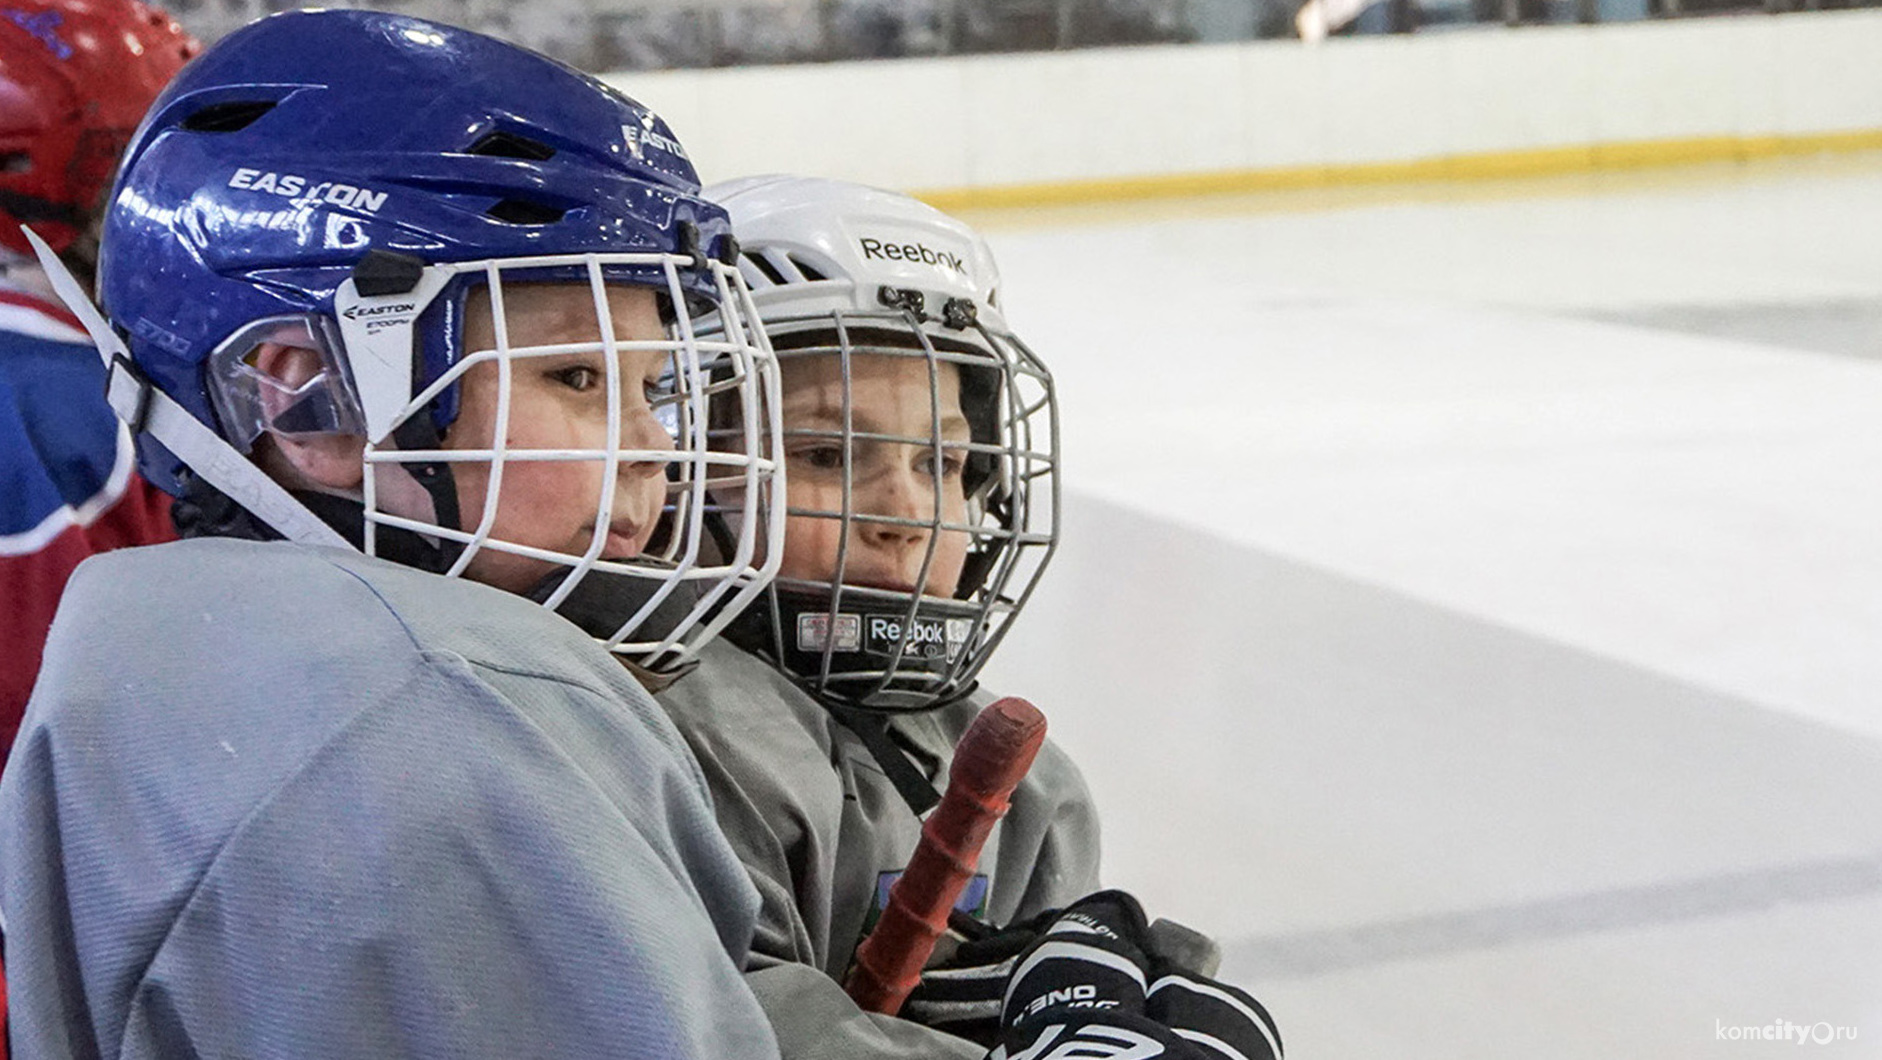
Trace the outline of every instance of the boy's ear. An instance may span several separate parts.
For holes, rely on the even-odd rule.
[[[317,487],[340,492],[354,492],[362,487],[364,438],[353,435],[331,433],[290,435],[270,432],[270,438],[284,460],[301,476]],[[281,390],[263,387],[263,409],[270,419],[285,411],[291,400],[288,395],[322,372],[323,362],[319,352],[308,348],[269,342],[261,344],[251,356],[251,362],[258,371],[281,383]]]

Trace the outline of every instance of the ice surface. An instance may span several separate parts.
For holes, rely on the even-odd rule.
[[[1882,157],[1521,184],[1351,198],[1305,196],[977,217],[1001,256],[1010,315],[1058,376],[1064,405],[1066,540],[1057,563],[988,674],[997,688],[1034,697],[1088,772],[1106,813],[1108,872],[1154,908],[1224,937],[1226,966],[1273,1003],[1294,1056],[1768,1056],[1797,1046],[1717,1040],[1714,1027],[1784,1021],[1861,1026],[1859,1043],[1808,1047],[1817,1056],[1882,1056],[1882,610],[1882,364],[1854,326],[1882,310]]]

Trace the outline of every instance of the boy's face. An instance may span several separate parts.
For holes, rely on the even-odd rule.
[[[579,556],[588,552],[598,528],[607,536],[601,559],[628,559],[643,551],[660,517],[667,488],[662,462],[619,463],[611,513],[599,511],[605,465],[598,459],[551,461],[512,458],[504,464],[491,539]],[[604,449],[607,441],[608,376],[603,352],[513,358],[506,440],[511,449]],[[503,288],[510,347],[600,342],[594,297],[587,284],[528,284]],[[622,449],[668,449],[674,443],[649,406],[669,358],[660,351],[618,351]],[[490,360],[470,367],[461,378],[460,413],[443,440],[445,449],[484,449],[493,446],[499,406],[499,364]],[[524,592],[564,565],[484,548],[468,563],[465,576],[511,591]],[[607,288],[617,340],[658,340],[666,337],[652,292],[640,287]],[[482,461],[454,462],[462,526],[469,531],[479,526],[490,487],[491,465]],[[496,348],[489,293],[480,289],[467,301],[464,346],[468,353]]]
[[[952,448],[940,451],[939,512],[936,503],[936,453],[929,367],[925,357],[859,354],[850,358],[852,431],[856,434],[894,435],[909,441],[886,441],[860,437],[853,439],[850,466],[853,514],[962,525],[967,520],[963,474],[966,452]],[[840,438],[806,437],[794,431],[842,431],[844,390],[839,356],[780,357],[789,508],[841,513],[843,509],[844,445]],[[931,528],[853,518],[842,578],[844,584],[951,597],[959,581],[971,538],[962,531],[941,531],[925,582],[917,582],[930,545]],[[836,574],[842,519],[794,515],[787,520],[779,578],[827,582]],[[961,409],[959,367],[944,362],[937,364],[941,442],[969,442],[970,426]]]

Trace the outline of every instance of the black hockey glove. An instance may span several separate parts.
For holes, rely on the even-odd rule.
[[[1002,1028],[1001,1009],[1008,978],[1019,957],[1062,912],[1056,908],[1002,929],[991,929],[993,934],[961,943],[946,961],[924,971],[919,985],[910,993],[899,1016],[989,1047],[997,1043]]]
[[[1282,1060],[1283,1049],[1279,1031],[1270,1014],[1251,995],[1236,987],[1179,970],[1170,970],[1153,979],[1147,993],[1145,1015],[1183,1039],[1199,1060]]]
[[[1007,1060],[1050,1055],[1129,1055],[1177,1060],[1280,1060],[1280,1039],[1266,1011],[1244,992],[1175,967],[1154,951],[1141,906],[1127,894],[1110,890],[1076,902],[1016,958],[1003,998],[1000,1043],[989,1055],[989,1060]]]
[[[900,1016],[990,1047],[998,1041],[1002,1029],[1001,1010],[1008,979],[1021,953],[1064,913],[1056,908],[1003,929],[983,925],[941,962],[924,972],[920,985],[910,994]],[[1172,920],[1152,921],[1139,943],[1154,967],[1182,970],[1205,979],[1214,973],[1220,953],[1211,939]]]

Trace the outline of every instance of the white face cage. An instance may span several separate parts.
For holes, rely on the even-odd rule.
[[[773,454],[780,446],[777,368],[738,270],[707,261],[718,295],[715,335],[699,337],[678,270],[698,267],[691,256],[647,253],[542,256],[426,266],[416,285],[404,293],[362,295],[350,280],[336,293],[335,316],[345,344],[344,372],[319,327],[302,328],[330,360],[329,369],[292,392],[299,399],[325,386],[337,408],[356,402],[357,413],[320,413],[320,400],[300,402],[291,423],[271,422],[267,429],[290,434],[298,424],[343,425],[362,420],[367,438],[363,484],[364,552],[378,555],[386,529],[402,530],[459,547],[446,575],[462,576],[482,554],[524,557],[547,573],[536,596],[552,610],[585,593],[580,623],[609,649],[657,675],[677,672],[765,587],[775,570],[782,542],[784,496]],[[513,445],[512,405],[519,372],[535,359],[598,354],[606,389],[605,437],[593,448],[529,448]],[[514,480],[545,464],[590,464],[596,488],[592,535],[581,549],[504,538],[498,531],[506,474]],[[415,395],[409,393],[416,324],[435,299],[461,277],[482,284],[488,295],[494,347],[464,351],[446,372]],[[433,400],[485,363],[496,368],[495,420],[489,448],[400,448],[394,440],[409,421],[430,416]],[[546,274],[563,284],[585,282],[592,297],[594,340],[531,345],[510,333],[505,283],[539,285]],[[488,482],[481,508],[460,510],[457,526],[417,515],[385,472],[468,463],[485,464]],[[665,495],[657,530],[638,557],[603,559],[624,467],[650,463],[664,465]],[[672,319],[659,339],[618,338],[607,274],[623,267],[660,273]],[[643,386],[643,375],[623,368],[620,355],[653,353],[663,362],[658,393],[648,399],[665,432],[666,445],[633,447],[623,429],[626,388]],[[709,490],[748,496],[757,517],[742,520],[730,541],[706,536]],[[744,427],[734,438],[710,437],[709,423],[735,414]],[[252,410],[268,402],[224,397],[219,407]],[[594,605],[594,585],[609,584],[603,608]],[[220,361],[232,366],[226,380],[241,375],[240,359]]]
[[[839,527],[832,571],[824,578],[795,577],[785,569],[751,622],[740,622],[741,640],[761,625],[770,643],[761,647],[797,682],[826,703],[886,711],[926,709],[964,694],[1033,590],[1056,546],[1060,513],[1057,410],[1051,375],[1018,338],[967,319],[945,325],[905,308],[874,313],[843,311],[766,319],[785,375],[791,362],[827,357],[840,364],[841,419],[814,427],[786,426],[783,452],[827,444],[841,450],[839,504],[812,506],[801,472],[793,477],[788,515],[793,533],[821,520]],[[927,422],[915,433],[887,433],[863,428],[870,418],[856,403],[854,370],[859,357],[913,360],[927,383]],[[917,453],[935,469],[964,464],[958,488],[932,473],[924,516],[876,512],[857,489],[857,469],[869,462],[869,449]],[[877,577],[858,556],[869,527],[894,528],[925,542],[913,591],[871,584]],[[953,365],[972,435],[965,440],[944,435],[943,365]],[[967,547],[959,580],[947,590],[930,584],[949,537]],[[965,492],[964,506],[944,494],[953,487]]]
[[[777,368],[747,286],[736,269],[706,261],[718,295],[714,337],[699,338],[678,269],[703,267],[690,256],[652,254],[549,256],[427,266],[408,290],[364,295],[350,279],[335,294],[335,318],[273,319],[269,333],[320,352],[324,367],[297,387],[261,386],[246,357],[261,336],[246,328],[240,357],[211,357],[209,384],[221,414],[267,418],[260,426],[289,435],[365,429],[363,549],[374,555],[380,526],[407,530],[464,546],[449,572],[460,575],[479,551],[513,552],[568,569],[544,602],[556,607],[596,574],[616,575],[647,590],[600,639],[608,648],[657,673],[676,672],[770,583],[782,552],[785,495],[774,454],[782,451]],[[486,450],[399,451],[384,444],[402,423],[429,414],[428,402],[476,363],[495,361],[499,370],[498,408],[506,411],[516,361],[568,352],[600,352],[608,389],[606,438],[598,449],[523,450],[510,447],[503,414],[492,435],[498,444]],[[252,423],[234,422],[224,438],[135,371],[126,345],[49,246],[29,229],[26,235],[56,292],[92,336],[107,370],[107,400],[122,420],[155,439],[207,482],[292,541],[346,548],[348,541],[236,450],[253,441]],[[527,461],[583,461],[595,464],[600,483],[594,539],[578,554],[499,540],[491,533],[497,504],[489,500],[470,531],[387,511],[379,503],[378,467],[467,460],[489,462],[489,498],[499,498],[503,468]],[[593,299],[597,340],[560,347],[512,344],[502,313],[505,273],[572,269],[585,278]],[[496,347],[467,356],[420,395],[410,395],[417,320],[433,300],[459,275],[481,271],[490,293]],[[660,460],[668,470],[661,542],[631,562],[600,560],[615,481],[622,463]],[[621,373],[615,354],[632,348],[657,351],[667,358],[672,384],[665,402],[671,447],[625,450],[620,443]],[[608,266],[657,267],[674,318],[664,340],[617,339],[605,276]],[[709,493],[738,491],[745,514],[710,554],[703,550]],[[682,615],[663,629],[642,633],[643,623],[677,598]],[[710,445],[714,415],[736,419],[742,428]],[[223,386],[247,390],[246,395],[215,395]]]

